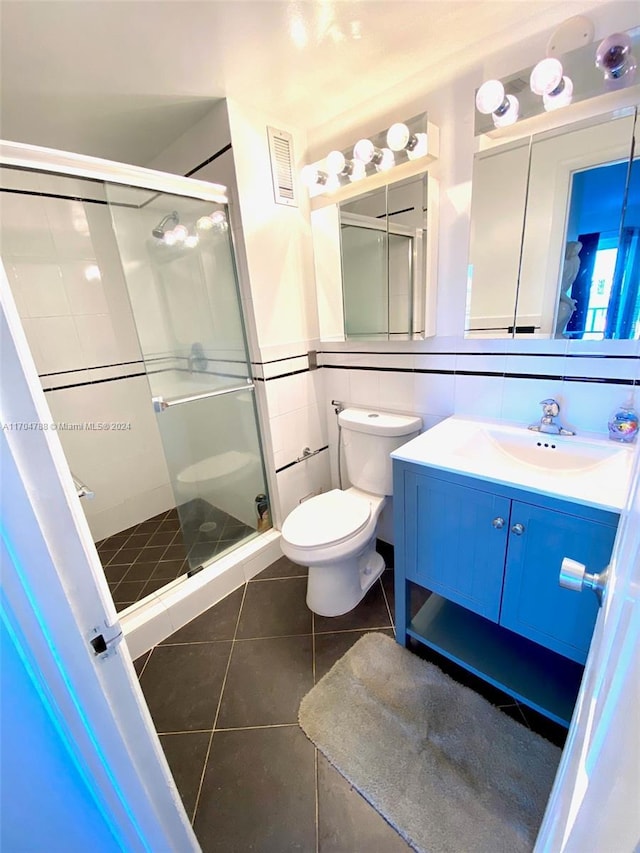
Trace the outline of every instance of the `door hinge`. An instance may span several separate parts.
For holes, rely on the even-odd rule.
[[[105,623],[102,627],[97,627],[92,629],[89,635],[89,642],[93,650],[95,656],[107,657],[117,646],[123,638],[123,633],[120,623],[116,622],[115,624],[111,625]]]

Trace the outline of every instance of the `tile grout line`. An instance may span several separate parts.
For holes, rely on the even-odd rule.
[[[227,678],[233,653],[234,646],[248,586],[247,581],[244,584],[243,594],[239,609],[226,667],[221,687],[220,693],[208,746],[206,753],[199,785],[194,805],[191,821],[193,826],[196,817],[210,753],[223,698]]]
[[[387,609],[393,631],[395,636],[395,629],[394,616],[391,611],[390,607],[382,579],[380,577],[380,582],[384,599]]]
[[[156,647],[154,645],[149,652],[149,653],[140,673],[138,676],[138,682],[140,682],[140,680],[147,666],[151,656],[153,652]]]
[[[257,730],[292,727],[299,727],[297,722],[292,723],[269,724],[250,726],[234,727],[214,728],[213,732],[247,731],[250,730]]]
[[[314,753],[314,766],[315,796],[315,853],[319,853],[319,782],[318,775],[319,771],[318,764],[318,748],[315,746]]]
[[[314,766],[315,822],[315,853],[319,853],[319,795],[318,772],[318,750],[316,746],[314,749]],[[311,610],[312,620],[312,677],[313,685],[316,685],[316,657],[315,640],[316,636],[315,627],[315,613]]]

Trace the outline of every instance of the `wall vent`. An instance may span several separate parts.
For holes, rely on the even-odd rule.
[[[267,127],[275,203],[297,207],[297,202],[295,196],[293,160],[292,134],[271,127]]]

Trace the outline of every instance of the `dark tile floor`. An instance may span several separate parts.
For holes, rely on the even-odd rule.
[[[398,853],[411,848],[323,757],[301,731],[297,723],[299,701],[365,631],[378,630],[393,636],[393,570],[386,571],[354,612],[332,619],[315,616],[305,607],[306,571],[283,556],[258,576],[136,661],[140,682],[177,785],[203,851],[282,853],[289,850],[304,853]],[[493,691],[489,698],[524,725],[535,725],[510,698]]]
[[[176,507],[96,543],[97,548],[116,608],[119,611],[149,595],[192,568],[237,544],[255,531],[234,517],[202,500],[196,500],[180,507],[180,514]]]

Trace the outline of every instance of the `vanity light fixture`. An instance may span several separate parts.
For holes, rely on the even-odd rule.
[[[634,78],[637,67],[636,59],[631,53],[632,41],[628,33],[614,33],[603,40],[597,48],[595,66],[603,71],[605,80],[609,84],[624,80],[625,85]]]
[[[313,165],[305,165],[301,171],[301,180],[309,189],[317,185],[324,186],[327,184],[329,177],[328,173],[319,169]]]
[[[402,123],[396,123],[391,126],[387,132],[386,140],[389,149],[396,152],[405,150],[410,161],[426,154],[428,150],[427,137],[427,133],[412,133],[406,124]]]
[[[569,77],[564,76],[562,63],[554,57],[547,57],[536,64],[530,75],[530,88],[533,93],[542,97],[545,110],[550,111],[570,104],[573,96],[573,83]]]
[[[311,198],[332,193],[338,190],[344,190],[343,195],[349,192],[348,188],[351,183],[371,179],[378,187],[383,179],[382,174],[397,167],[404,167],[405,177],[416,173],[411,161],[435,159],[438,153],[438,128],[428,122],[426,112],[401,121],[395,123],[384,130],[358,140],[353,146],[340,150],[332,150],[322,159],[303,167],[300,174],[301,180],[307,187]],[[377,176],[377,182],[373,180]]]
[[[358,160],[347,160],[343,153],[337,150],[333,150],[327,156],[325,160],[325,166],[327,173],[331,176],[348,178],[352,181],[360,180],[365,176],[366,172],[365,164]]]
[[[519,112],[519,101],[515,95],[506,95],[503,84],[499,80],[494,79],[486,81],[480,87],[476,95],[476,106],[479,112],[487,115],[491,114],[496,128],[512,125],[518,120]]]
[[[365,166],[370,163],[374,165],[378,171],[386,171],[395,165],[395,160],[393,152],[390,148],[384,147],[381,149],[377,148],[369,139],[363,138],[356,143],[353,150],[354,158],[362,162]]]

